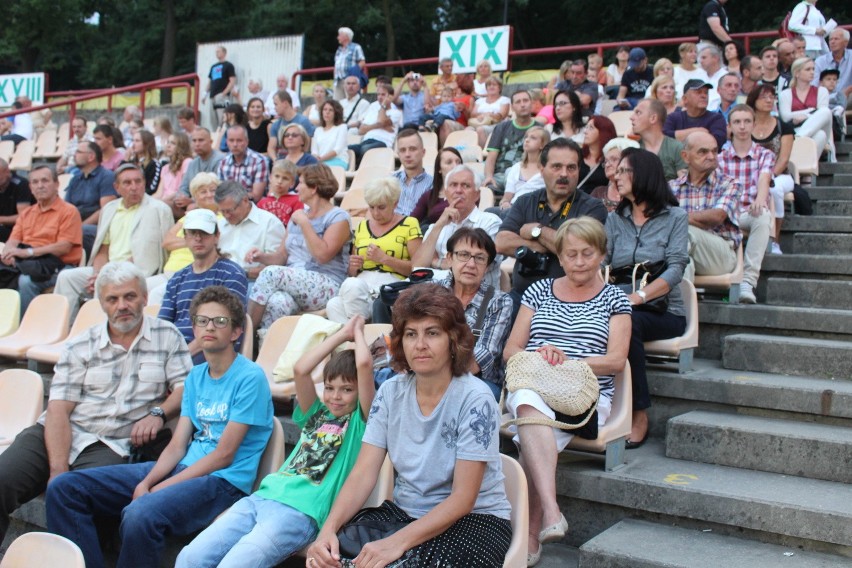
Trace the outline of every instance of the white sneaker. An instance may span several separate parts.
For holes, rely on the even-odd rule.
[[[778,243],[773,241],[772,243],[771,241],[771,254],[778,255],[782,255],[783,253]]]
[[[756,304],[756,298],[751,285],[743,281],[740,285],[740,303],[747,304]]]

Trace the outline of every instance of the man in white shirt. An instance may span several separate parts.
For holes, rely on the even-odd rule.
[[[361,143],[350,145],[349,149],[354,152],[356,160],[356,170],[359,165],[364,154],[369,150],[375,148],[392,148],[397,131],[402,123],[402,113],[392,102],[392,94],[390,85],[377,83],[377,100],[368,107],[358,128],[358,132],[362,137]]]
[[[711,45],[706,45],[699,51],[699,65],[704,72],[704,77],[699,77],[712,85],[709,93],[708,111],[716,111],[721,103],[721,99],[716,89],[720,79],[727,73],[727,69],[722,65],[722,58],[721,53],[718,47]]]

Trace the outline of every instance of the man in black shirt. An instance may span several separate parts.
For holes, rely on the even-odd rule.
[[[554,241],[557,229],[568,219],[589,215],[604,224],[607,213],[602,201],[577,190],[582,153],[580,146],[568,139],[557,138],[546,145],[541,154],[542,172],[545,188],[521,196],[512,206],[502,224],[496,238],[498,253],[513,257],[523,248],[513,270],[511,295],[514,305],[514,313],[517,313],[523,293],[530,284],[544,278],[557,278],[565,275],[558,259]]]
[[[228,97],[230,97],[235,86],[236,78],[235,68],[230,62],[226,61],[227,51],[223,45],[216,48],[216,57],[218,61],[212,66],[208,75],[209,80],[207,86],[207,92],[204,96],[202,102],[206,102],[209,95],[214,111],[211,115],[215,128],[221,123],[224,110],[228,103]]]
[[[702,8],[699,18],[699,32],[698,32],[700,43],[710,43],[720,47],[724,46],[725,42],[730,41],[728,18],[723,5],[729,0],[709,0]]]
[[[617,102],[622,109],[633,109],[640,100],[644,98],[647,90],[654,78],[652,68],[648,66],[648,61],[646,53],[642,48],[634,48],[630,50],[628,62],[628,68],[623,75],[620,88],[618,93]]]
[[[11,171],[6,160],[0,159],[0,243],[8,240],[19,213],[33,204],[35,200],[30,191],[28,182]]]

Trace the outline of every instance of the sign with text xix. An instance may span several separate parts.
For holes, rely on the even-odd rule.
[[[483,60],[489,61],[493,71],[507,71],[511,37],[511,26],[492,27],[441,32],[440,39],[439,57],[453,59],[453,73],[472,73],[476,71],[477,64]]]

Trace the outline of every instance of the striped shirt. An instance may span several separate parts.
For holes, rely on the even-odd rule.
[[[402,191],[396,208],[395,213],[406,216],[410,216],[417,203],[424,194],[430,190],[433,184],[433,176],[424,171],[409,181],[403,168],[394,172],[392,175],[399,180]]]
[[[111,342],[106,324],[96,325],[69,341],[55,368],[49,399],[77,403],[70,415],[71,437],[69,464],[73,462],[86,447],[100,441],[122,456],[129,455],[131,430],[135,423],[148,415],[150,408],[159,405],[170,392],[182,385],[192,366],[187,346],[180,332],[171,323],[145,315],[139,334],[127,350]],[[39,419],[39,423],[45,424],[46,411]]]
[[[546,344],[559,348],[570,360],[605,355],[607,351],[611,317],[620,314],[631,315],[631,307],[625,294],[617,287],[607,284],[597,296],[585,302],[564,302],[555,297],[553,290],[554,279],[548,278],[532,283],[523,294],[522,305],[534,310],[526,351],[534,351]],[[611,400],[614,392],[614,375],[598,376],[600,394]]]

